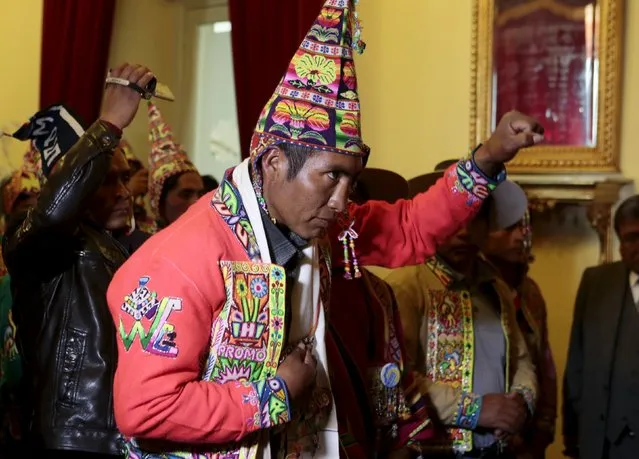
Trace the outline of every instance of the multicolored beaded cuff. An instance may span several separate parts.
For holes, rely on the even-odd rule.
[[[459,182],[464,189],[476,199],[482,201],[502,182],[507,179],[506,169],[502,167],[502,170],[493,178],[487,176],[477,165],[474,158],[475,152],[481,147],[481,143],[471,152],[468,158],[460,160],[457,164],[457,173]]]
[[[461,396],[458,409],[458,412],[455,424],[460,428],[474,430],[477,426],[482,405],[482,397],[477,394],[464,392]]]
[[[267,428],[283,424],[291,420],[291,411],[288,390],[283,379],[277,376],[262,381],[252,382],[257,394],[262,427]]]

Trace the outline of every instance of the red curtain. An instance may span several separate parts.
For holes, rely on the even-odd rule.
[[[110,44],[115,7],[115,0],[44,0],[41,69],[40,104],[42,108],[60,102],[64,103],[80,116],[85,123],[92,123],[99,115]]]
[[[232,40],[238,119],[241,149],[243,158],[248,157],[250,140],[261,110],[272,94],[279,81],[286,71],[287,65],[320,11],[325,0],[229,0],[229,9],[232,26]]]

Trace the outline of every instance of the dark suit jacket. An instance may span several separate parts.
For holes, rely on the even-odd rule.
[[[578,290],[574,313],[567,363],[564,379],[563,432],[567,453],[579,450],[579,459],[601,459],[604,445],[610,390],[609,386],[615,354],[615,340],[626,293],[629,291],[629,272],[623,263],[618,262],[589,268],[585,270]],[[613,394],[624,398],[625,394]]]

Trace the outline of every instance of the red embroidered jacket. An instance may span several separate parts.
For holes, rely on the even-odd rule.
[[[168,339],[164,356],[136,342],[125,343],[118,337],[118,363],[114,386],[114,410],[118,427],[125,436],[141,439],[155,439],[186,444],[220,444],[239,441],[254,432],[287,420],[286,415],[274,422],[255,397],[260,394],[253,383],[241,382],[242,377],[220,384],[202,381],[203,363],[209,352],[212,325],[228,299],[220,266],[221,261],[249,261],[247,254],[230,228],[210,204],[212,192],[193,206],[177,221],[147,241],[115,274],[107,294],[110,311],[119,330],[130,330],[138,324],[131,316],[121,314],[124,298],[139,287],[143,275],[152,286],[148,291],[168,309],[174,308],[170,323],[162,325]],[[359,235],[356,248],[360,264],[390,267],[421,263],[434,254],[437,246],[453,234],[475,215],[488,193],[490,182],[468,161],[460,161],[459,166],[452,166],[440,180],[426,192],[412,199],[390,204],[372,201],[350,209],[350,216],[355,222],[353,227]],[[342,256],[342,247],[336,236],[342,229],[336,228],[331,233],[334,260],[338,263]]]

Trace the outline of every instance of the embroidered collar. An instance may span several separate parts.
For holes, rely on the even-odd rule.
[[[475,274],[472,279],[468,279],[467,277],[455,270],[440,256],[437,255],[427,260],[426,265],[436,276],[441,282],[446,289],[460,287],[467,288],[470,283],[477,285],[493,282],[497,276],[495,272],[484,259],[483,256],[479,256],[476,265]]]

